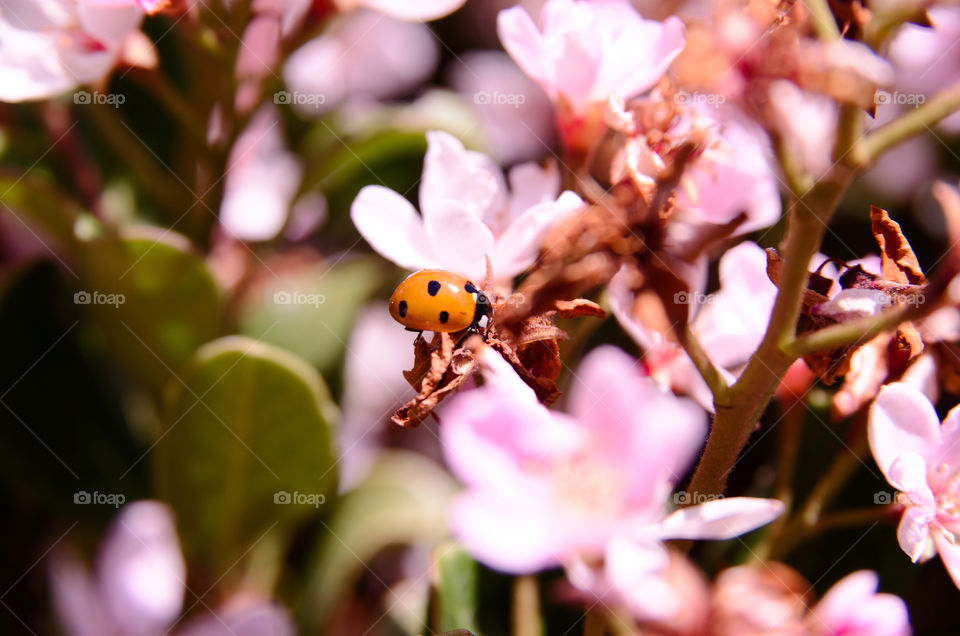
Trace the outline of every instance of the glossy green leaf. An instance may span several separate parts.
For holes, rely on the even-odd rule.
[[[0,213],[6,214],[13,218],[15,223],[24,225],[29,232],[38,237],[47,246],[55,260],[60,259],[62,250],[71,250],[77,239],[75,235],[75,224],[82,215],[76,204],[60,194],[57,188],[51,181],[31,175],[15,175],[0,171]]]
[[[257,290],[255,296],[247,299],[240,311],[239,325],[242,333],[288,349],[325,371],[342,358],[346,347],[346,342],[357,315],[382,280],[382,268],[372,260],[357,260],[329,266],[325,264],[309,266],[292,272],[282,273],[280,279],[274,279]]]
[[[133,373],[155,391],[159,391],[201,345],[217,337],[221,329],[222,313],[220,292],[203,259],[193,252],[187,239],[176,233],[152,230],[122,232],[119,236],[102,236],[79,244],[81,260],[79,288],[72,301],[84,305],[84,313],[104,348],[122,368]]]
[[[174,505],[187,555],[213,566],[219,575],[264,535],[323,508],[336,489],[337,474],[332,446],[332,425],[338,415],[321,378],[311,366],[288,352],[244,337],[230,336],[201,347],[184,372],[183,383],[173,380],[165,416],[165,428],[154,449],[156,485],[161,496]]]
[[[436,563],[437,579],[435,583],[437,594],[437,628],[444,631],[462,629],[478,632],[477,622],[478,565],[463,548],[455,544],[445,544],[437,548],[434,553]]]

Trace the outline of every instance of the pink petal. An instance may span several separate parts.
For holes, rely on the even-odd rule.
[[[934,547],[931,543],[930,524],[935,520],[935,513],[916,506],[909,506],[905,510],[898,526],[897,534],[899,545],[912,561],[916,562],[931,556]]]
[[[501,491],[494,493],[476,491],[460,495],[451,506],[450,524],[454,535],[474,557],[493,568],[512,574],[530,573],[559,565],[570,550],[561,538],[558,526],[549,512],[542,509],[542,498],[530,497],[536,493],[518,488],[513,493]]]
[[[925,353],[913,361],[901,377],[900,381],[916,389],[925,395],[931,403],[936,403],[939,398],[939,381],[937,375],[937,362],[933,354]],[[944,440],[944,447],[951,447],[950,443]],[[942,434],[946,434],[942,429]],[[931,342],[925,339],[926,342]]]
[[[552,161],[545,167],[533,162],[513,166],[507,175],[511,193],[509,204],[509,214],[501,231],[535,205],[556,200],[561,191],[561,176],[557,165]],[[492,228],[494,224],[488,223]]]
[[[601,346],[593,350],[582,362],[571,394],[570,412],[591,431],[596,453],[605,453],[611,464],[621,469],[631,482],[629,488],[638,506],[659,505],[664,488],[679,481],[695,455],[701,448],[706,436],[706,414],[690,400],[679,398],[665,391],[649,378],[641,375],[636,360],[614,346]],[[672,424],[668,428],[659,424],[668,421]]]
[[[137,501],[123,507],[111,526],[101,548],[97,561],[97,571],[102,597],[121,633],[134,635],[159,633],[164,630],[178,617],[183,605],[186,574],[186,567],[180,548],[173,517],[166,505],[153,501]]]
[[[889,468],[887,476],[890,484],[902,491],[910,505],[914,505],[932,509],[936,506],[934,496],[928,483],[928,469],[927,462],[920,456],[911,452],[907,452],[897,458]]]
[[[665,574],[670,561],[669,553],[660,542],[637,542],[620,537],[616,537],[608,543],[604,559],[605,581],[629,607],[634,616],[645,620],[668,621],[676,617],[689,599],[684,598],[680,590],[675,589]]]
[[[62,551],[51,555],[49,567],[49,582],[52,605],[58,621],[66,634],[73,636],[98,636],[110,632],[113,628],[104,608],[95,583],[78,557],[70,552]]]
[[[698,313],[691,327],[713,362],[720,367],[731,369],[744,364],[763,338],[776,296],[776,288],[766,275],[766,252],[753,242],[743,242],[726,252],[720,260],[719,269],[721,288]]]
[[[940,478],[947,479],[952,478],[960,466],[960,404],[950,410],[941,425],[941,445],[935,456],[931,458],[930,463],[932,469],[931,484],[936,490]]]
[[[805,91],[789,80],[775,80],[770,86],[770,101],[776,125],[792,155],[796,157],[804,170],[815,176],[824,173],[832,164],[831,154],[834,143],[838,108],[835,102],[823,96]]]
[[[466,485],[481,488],[493,488],[506,492],[517,491],[520,482],[528,482],[527,470],[559,457],[565,457],[581,446],[583,437],[576,423],[561,414],[553,414],[540,404],[531,388],[524,383],[509,364],[494,349],[486,348],[480,356],[485,384],[482,388],[458,394],[444,405],[440,412],[441,425],[440,432],[444,455],[453,473]]]
[[[658,542],[646,542],[636,541],[622,537],[614,537],[608,542],[604,559],[606,575],[613,584],[625,591],[630,590],[630,583],[649,577],[669,564],[669,555],[663,544]]]
[[[290,616],[283,608],[271,602],[259,600],[251,601],[240,598],[233,601],[227,606],[192,620],[177,632],[177,636],[294,636],[296,632]]]
[[[723,224],[731,221],[743,211],[747,214],[747,220],[736,229],[739,234],[769,227],[779,219],[782,209],[777,180],[772,165],[772,153],[766,134],[755,122],[749,120],[730,106],[721,111],[719,140],[704,151],[703,155],[692,165],[687,177],[695,183],[696,202],[682,190],[677,204],[685,210],[684,218],[703,223]]]
[[[553,227],[584,209],[584,204],[581,198],[572,192],[566,191],[555,201],[546,201],[535,205],[515,219],[497,241],[494,261],[497,263],[496,273],[498,277],[514,276],[528,269],[535,261],[543,246],[541,241],[546,233]]]
[[[485,277],[487,257],[495,257],[494,236],[478,215],[473,212],[459,199],[433,200],[432,206],[433,214],[425,219],[426,234],[432,248],[432,252],[444,268],[480,281]],[[503,272],[495,271],[494,275],[498,278],[504,276]]]
[[[893,383],[883,387],[870,409],[868,431],[869,443],[876,462],[889,480],[888,469],[898,457],[907,452],[913,452],[925,458],[933,457],[941,441],[939,419],[932,405],[923,394],[913,388],[901,383]]]
[[[868,570],[861,570],[848,575],[834,585],[813,609],[808,623],[814,633],[841,634],[848,636],[906,636],[911,633],[906,605],[899,597],[889,594],[877,594],[878,580],[876,573]]]
[[[955,585],[960,589],[960,547],[954,541],[950,541],[943,533],[938,532],[934,534],[933,539],[942,561]]]
[[[620,27],[615,35],[605,40],[604,59],[597,78],[594,95],[603,99],[610,94],[628,98],[652,88],[685,46],[685,26],[679,18],[671,16],[662,23],[650,20],[644,20],[628,2],[610,2],[598,7],[600,13],[608,14],[602,20]]]
[[[450,14],[457,10],[464,4],[466,0],[337,0],[337,4],[342,7],[359,5],[393,17],[399,19],[414,22],[425,22],[435,20]]]
[[[408,269],[420,269],[438,266],[438,262],[429,247],[421,218],[410,203],[400,195],[388,188],[373,185],[364,187],[358,194],[351,207],[351,218],[360,233],[377,252],[401,267]]]
[[[462,208],[482,223],[488,210],[503,208],[506,201],[505,184],[500,170],[486,155],[466,150],[460,140],[443,131],[431,131],[426,133],[428,148],[424,163],[420,194],[420,205],[424,220],[429,229],[430,224],[438,221],[446,211],[445,204],[451,200],[459,202]]]
[[[543,38],[530,16],[520,5],[499,12],[497,20],[497,29],[500,40],[505,49],[523,70],[528,75],[543,86],[551,98],[556,98],[556,91],[551,82],[552,74],[547,64]]]
[[[601,101],[607,96],[592,92],[595,81],[595,75],[602,59],[603,52],[599,41],[593,34],[571,31],[559,35],[551,47],[550,58],[554,71],[552,82],[558,94],[566,100],[574,112],[584,112],[591,101]]]
[[[780,500],[746,497],[736,497],[709,501],[675,511],[661,522],[661,538],[688,539],[710,539],[721,540],[733,538],[762,526],[777,518],[784,510],[784,504]]]

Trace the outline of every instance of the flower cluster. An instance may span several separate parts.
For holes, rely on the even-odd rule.
[[[2,603],[30,631],[47,629],[46,606],[23,598],[44,583],[54,618],[67,634],[497,633],[509,613],[513,630],[684,636],[947,633],[940,590],[919,601],[916,589],[960,587],[960,192],[960,159],[950,153],[960,129],[960,8],[934,0],[849,2],[749,0],[548,0],[518,2],[361,0],[8,0],[0,4],[0,304],[0,349],[11,372],[0,392],[1,413],[17,421],[0,429],[3,516],[27,521],[8,560],[25,568]],[[949,577],[910,569],[938,555]],[[513,595],[510,612],[489,611],[507,586]],[[896,540],[907,558],[877,556]]]

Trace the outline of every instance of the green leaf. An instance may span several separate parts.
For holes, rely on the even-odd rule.
[[[22,224],[28,227],[30,232],[41,236],[51,253],[58,258],[54,251],[67,250],[72,249],[77,239],[75,235],[75,225],[81,214],[79,207],[61,194],[54,183],[50,180],[29,175],[14,175],[6,170],[0,173],[0,212],[7,214],[14,218],[17,225]]]
[[[242,333],[287,349],[312,363],[322,371],[327,371],[342,358],[346,347],[346,342],[357,315],[382,279],[382,268],[374,260],[366,259],[329,266],[324,264],[307,267],[285,274],[281,279],[273,279],[255,291],[255,296],[247,299],[240,309],[239,324]]]
[[[463,548],[455,544],[445,544],[435,550],[437,578],[435,585],[437,592],[437,628],[444,631],[462,629],[479,632],[477,624],[478,565]]]
[[[366,565],[382,550],[388,546],[418,543],[428,545],[440,542],[448,536],[446,517],[448,503],[459,487],[451,476],[434,462],[421,455],[409,451],[391,450],[382,452],[375,461],[371,472],[358,487],[341,498],[333,515],[324,526],[317,555],[311,565],[311,574],[303,601],[303,621],[308,633],[317,633],[345,593],[365,570]]]
[[[215,338],[221,330],[222,310],[219,290],[203,259],[192,251],[189,241],[177,233],[140,229],[122,232],[119,236],[106,235],[79,244],[81,260],[80,288],[73,302],[84,303],[85,314],[102,346],[122,368],[134,374],[156,392],[160,391],[200,345]]]
[[[218,577],[265,534],[279,524],[282,529],[319,509],[334,492],[337,480],[331,430],[338,413],[321,378],[311,366],[288,352],[241,336],[224,337],[201,348],[185,370],[182,382],[172,381],[168,407],[165,413],[165,429],[154,450],[156,484],[160,495],[174,506],[187,555],[211,566]]]

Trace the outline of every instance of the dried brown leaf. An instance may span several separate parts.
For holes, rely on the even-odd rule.
[[[881,250],[882,268],[882,278],[887,281],[899,283],[908,283],[921,286],[926,280],[918,261],[907,239],[903,234],[898,223],[892,220],[887,211],[875,206],[871,206],[870,213],[872,232]]]

